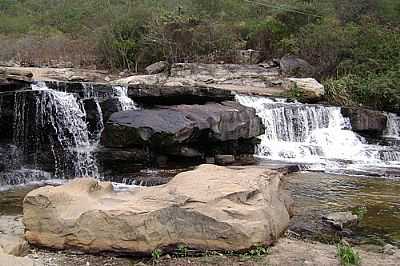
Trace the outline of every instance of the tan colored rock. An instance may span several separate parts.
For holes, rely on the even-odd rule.
[[[39,266],[42,264],[37,263],[31,259],[27,258],[19,257],[17,257],[10,255],[1,254],[1,251],[0,254],[0,265],[3,266]]]
[[[289,78],[284,81],[284,85],[282,85],[288,89],[292,89],[290,88],[296,87],[301,90],[303,94],[302,96],[305,100],[314,101],[321,99],[325,92],[324,90],[324,86],[321,84],[316,80],[312,78]]]
[[[30,243],[60,249],[73,248],[90,252],[109,251],[133,253],[148,253],[157,248],[172,246],[182,243],[194,248],[205,250],[243,250],[259,244],[271,244],[285,231],[289,223],[288,196],[281,188],[281,174],[271,170],[253,168],[238,170],[212,165],[202,165],[195,170],[179,174],[166,185],[155,187],[142,187],[123,192],[114,192],[111,183],[99,182],[93,179],[78,179],[59,187],[45,187],[35,190],[28,194],[24,201],[24,221],[26,229],[26,238]]]
[[[15,256],[22,256],[26,255],[29,249],[29,245],[28,244],[22,237],[13,236],[1,235],[0,233],[0,248],[3,253]]]

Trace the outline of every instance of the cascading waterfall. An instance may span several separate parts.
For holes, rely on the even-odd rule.
[[[384,132],[384,137],[389,138],[396,139],[400,140],[400,118],[398,115],[390,113],[388,113],[387,115],[386,113],[387,119],[387,127],[385,133]]]
[[[138,108],[132,99],[128,97],[128,87],[126,86],[114,86],[112,87],[113,93],[118,99],[121,105],[122,111],[133,110],[139,109]]]
[[[342,117],[341,108],[318,105],[309,105],[297,103],[288,103],[281,100],[277,100],[261,97],[237,95],[236,100],[246,106],[253,107],[262,119],[267,131],[261,138],[261,144],[257,146],[256,154],[260,157],[270,160],[309,164],[313,164],[328,171],[348,169],[359,170],[367,167],[400,167],[400,151],[388,146],[368,145],[365,139],[352,131],[349,119]],[[389,126],[389,134],[398,134],[393,132],[396,126]]]
[[[26,109],[26,103],[30,94],[23,92],[17,92],[15,102],[14,143],[23,150],[23,154],[29,157],[28,161],[33,163],[33,167],[36,167],[46,147],[50,149],[49,153],[54,164],[55,177],[59,178],[85,176],[97,176],[98,174],[93,152],[94,147],[89,140],[89,134],[85,118],[85,114],[73,94],[48,89],[45,83],[38,83],[32,86],[33,98],[33,107]],[[35,121],[29,121],[33,116]]]

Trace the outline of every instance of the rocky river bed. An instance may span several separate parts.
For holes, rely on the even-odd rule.
[[[385,245],[389,244],[400,247],[400,196],[397,192],[400,188],[400,180],[336,175],[312,172],[298,172],[289,174],[284,177],[287,189],[291,192],[294,202],[294,216],[291,220],[286,238],[280,239],[275,246],[268,251],[268,255],[253,256],[222,254],[208,254],[204,256],[163,256],[155,262],[150,258],[139,258],[121,257],[114,254],[88,255],[77,252],[54,251],[32,247],[28,250],[28,257],[44,265],[141,265],[145,264],[174,265],[339,265],[336,256],[336,247],[332,244],[340,238],[344,238],[355,246],[360,253],[364,265],[400,265],[400,255],[397,248],[389,254],[382,253]],[[22,215],[22,201],[25,195],[38,186],[20,186],[7,191],[0,192],[0,232],[18,235],[23,234]],[[322,221],[322,216],[332,212],[343,211],[354,211],[361,206],[366,210],[364,216],[357,225],[338,231]],[[156,176],[170,179],[171,171],[159,171]],[[143,171],[141,175],[145,178],[149,175],[149,171]],[[154,169],[150,173],[157,173]]]

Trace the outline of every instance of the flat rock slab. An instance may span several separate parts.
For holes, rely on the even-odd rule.
[[[337,213],[332,213],[322,217],[322,218],[326,223],[330,224],[336,228],[341,230],[346,226],[357,224],[358,220],[358,219],[357,215],[354,215],[350,212],[335,212]]]
[[[256,245],[273,243],[288,228],[291,199],[281,187],[281,174],[270,170],[251,168],[243,170],[235,170],[213,165],[203,165],[194,170],[179,174],[168,183],[157,187],[140,187],[124,192],[113,191],[112,185],[91,179],[77,179],[68,184],[58,187],[44,187],[33,191],[27,195],[24,201],[24,218],[26,239],[33,244],[59,249],[77,249],[89,252],[111,251],[125,253],[151,253],[155,248],[167,249],[182,244],[200,250],[244,250]]]
[[[136,110],[114,113],[110,118],[105,126],[102,138],[102,143],[107,147],[127,147],[146,144],[153,144],[159,147],[185,143],[194,143],[204,141],[208,143],[244,139],[251,139],[263,134],[264,128],[261,120],[256,114],[255,109],[243,106],[235,102],[224,102],[222,103],[210,103],[202,105],[179,105],[155,109]]]

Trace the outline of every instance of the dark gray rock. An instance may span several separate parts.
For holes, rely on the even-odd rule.
[[[315,71],[313,66],[312,66],[306,61],[302,59],[295,56],[289,55],[282,57],[280,61],[280,66],[282,73],[288,76],[300,78],[306,78],[311,77],[313,76]]]
[[[230,91],[217,88],[214,88],[197,85],[192,86],[176,85],[170,85],[166,86],[161,84],[153,85],[155,84],[130,84],[128,90],[128,96],[136,102],[152,105],[167,105],[190,104],[203,104],[207,102],[218,102],[234,100],[234,94]]]
[[[161,147],[171,146],[179,144],[204,142],[208,143],[213,142],[222,142],[243,139],[252,139],[263,133],[263,126],[260,118],[256,116],[255,110],[251,108],[245,107],[235,102],[223,102],[222,104],[216,103],[210,103],[203,105],[181,105],[149,110],[136,110],[116,113],[111,116],[105,127],[102,138],[103,144],[108,147],[128,147],[146,145]]]
[[[386,128],[387,122],[387,116],[383,112],[371,110],[363,108],[351,107],[344,107],[341,109],[343,116],[350,118],[353,131],[366,134],[367,135],[376,136],[380,136]]]
[[[221,166],[227,165],[231,165],[235,163],[235,157],[232,155],[216,155],[215,158],[215,163],[218,165],[223,165]]]
[[[168,69],[169,65],[170,64],[166,61],[160,61],[146,67],[145,69],[145,73],[150,75],[155,74],[161,73],[162,72]]]

